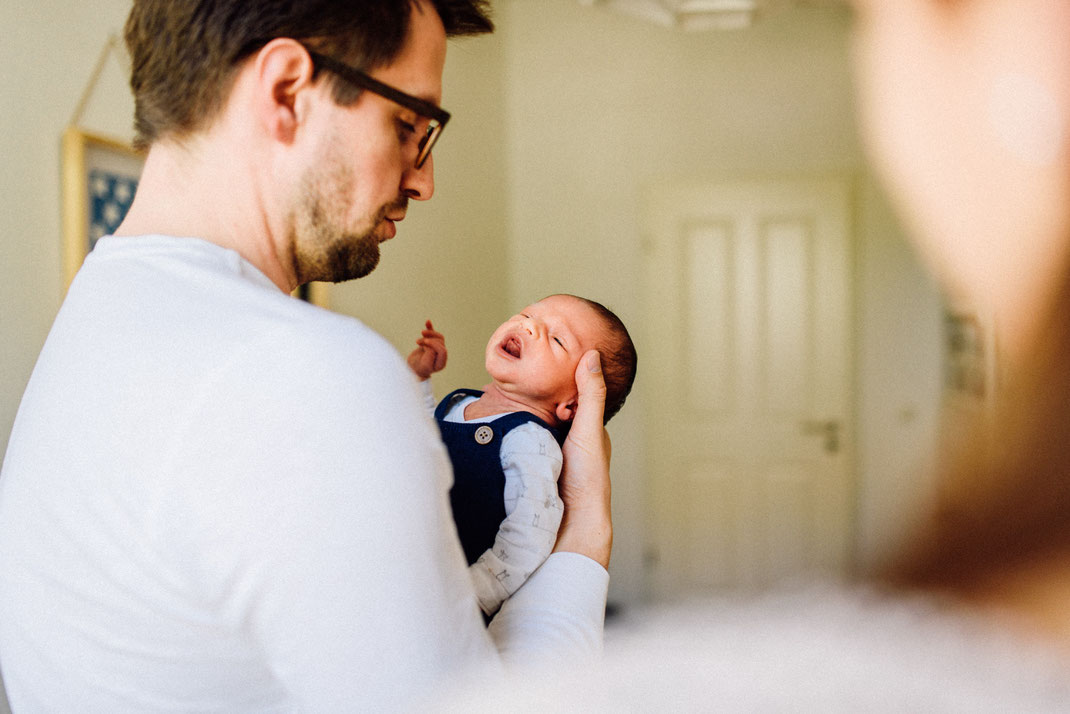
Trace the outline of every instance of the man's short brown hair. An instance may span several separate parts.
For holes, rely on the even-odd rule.
[[[131,86],[135,101],[135,144],[143,149],[165,135],[184,136],[210,124],[225,103],[239,62],[276,37],[290,37],[367,71],[387,64],[399,54],[408,31],[410,14],[415,10],[415,0],[263,0],[136,0],[125,25],[125,40],[132,59]],[[429,0],[443,21],[447,36],[470,35],[493,31],[486,0]]]

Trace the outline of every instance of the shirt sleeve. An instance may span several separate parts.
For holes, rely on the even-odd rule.
[[[500,457],[505,476],[504,501],[506,516],[499,529],[493,546],[485,552],[469,568],[481,609],[487,614],[495,613],[503,601],[514,593],[548,557],[554,546],[563,513],[563,505],[556,488],[562,465],[562,453],[551,432],[530,421],[515,428],[504,437],[500,450]]]
[[[551,664],[555,665],[588,662],[599,657],[602,653],[605,607],[609,581],[608,572],[594,560],[576,553],[558,552],[552,554],[514,595],[505,601],[489,626],[489,632],[498,649],[502,661],[508,669]]]
[[[426,408],[433,415],[437,405],[434,397],[432,385],[430,379],[418,380],[418,390]]]

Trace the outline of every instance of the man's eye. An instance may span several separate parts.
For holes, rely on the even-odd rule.
[[[416,133],[416,129],[414,125],[399,119],[398,121],[399,131],[399,136],[404,140],[406,140]]]

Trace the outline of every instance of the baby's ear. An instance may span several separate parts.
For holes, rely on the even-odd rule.
[[[567,402],[559,402],[555,410],[555,415],[560,423],[567,423],[571,422],[575,414],[577,403],[575,396],[573,399]]]

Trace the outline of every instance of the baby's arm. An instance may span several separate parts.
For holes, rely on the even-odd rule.
[[[503,601],[514,593],[546,559],[552,551],[563,514],[563,506],[558,494],[557,481],[563,463],[560,447],[550,432],[534,423],[526,423],[510,431],[503,440],[500,453],[506,481],[504,494],[506,517],[500,527],[493,547],[485,552],[469,568],[482,610],[487,614],[495,613]]]
[[[416,341],[417,348],[412,351],[407,359],[408,365],[421,381],[426,380],[434,373],[444,368],[447,360],[447,352],[444,337],[441,333],[435,331],[430,320],[427,320],[421,334],[421,338]]]

